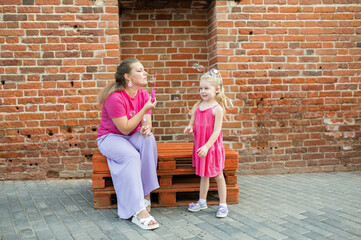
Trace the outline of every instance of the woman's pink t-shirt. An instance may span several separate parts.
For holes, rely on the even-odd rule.
[[[99,137],[109,133],[113,133],[122,135],[126,134],[121,133],[113,122],[111,118],[117,118],[125,116],[129,119],[138,113],[149,99],[149,93],[143,89],[139,89],[135,97],[134,98],[130,97],[126,91],[124,90],[117,92],[112,93],[105,101],[102,108],[102,116],[100,124],[97,135]],[[132,132],[127,135],[131,135],[140,129],[140,123]],[[151,115],[151,109],[146,113]]]

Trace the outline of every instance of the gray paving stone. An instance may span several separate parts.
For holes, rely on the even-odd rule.
[[[92,202],[91,180],[62,180],[40,181],[0,181],[0,239],[127,239],[225,239],[279,239],[348,239],[355,240],[361,239],[361,172],[350,173],[330,173],[254,176],[238,176],[238,184],[240,188],[239,205],[229,205],[230,212],[228,217],[224,219],[219,219],[214,216],[218,206],[210,206],[207,210],[196,213],[187,212],[187,207],[153,208],[151,213],[160,224],[160,228],[153,231],[147,231],[141,229],[129,221],[118,219],[116,209],[93,209]]]
[[[193,238],[195,237],[194,233],[192,233],[189,229],[178,227],[176,227],[171,229],[173,234],[174,233],[177,236],[182,239],[186,239]]]
[[[104,232],[99,229],[100,228],[94,227],[88,227],[83,229],[94,239],[108,239],[108,238],[104,233]]]
[[[197,225],[200,229],[204,230],[201,232],[206,232],[206,233],[211,235],[217,238],[219,238],[221,237],[225,239],[231,239],[231,234],[225,232],[221,229],[217,227],[219,227],[219,225],[215,226],[207,223],[208,222],[205,222]]]
[[[288,224],[293,224],[298,227],[296,227],[290,228],[292,229],[300,231],[304,230],[303,229],[308,232],[312,231],[320,234],[323,236],[330,236],[331,234],[330,232],[323,229],[307,223],[302,220],[296,219],[290,216],[284,218],[287,222],[288,220]]]
[[[104,234],[110,239],[118,239],[123,240],[121,239],[126,239],[126,237],[121,233],[114,228],[115,229],[107,229],[103,230]]]
[[[294,239],[303,240],[310,239],[304,235],[292,230],[293,229],[288,229],[286,230],[280,232],[280,233],[285,236],[287,236],[286,240],[287,239]],[[307,233],[309,233],[308,231]]]
[[[267,235],[263,235],[258,238],[256,239],[261,240],[273,240],[276,238],[273,238]]]
[[[2,238],[2,240],[17,240],[20,238],[16,235],[4,235]]]
[[[38,230],[40,231],[35,231],[35,234],[38,239],[41,240],[55,239],[55,236],[53,236],[52,232],[48,230]]]
[[[1,226],[1,230],[2,234],[3,237],[10,236],[16,236],[18,235],[15,229],[16,228],[11,225],[10,226],[8,225],[6,226]]]
[[[32,230],[29,226],[28,228],[23,228],[19,230],[18,231],[20,237],[23,238],[27,238],[35,236],[34,231],[33,233],[33,228]]]
[[[125,239],[138,239],[136,240],[140,239],[139,240],[143,238],[141,234],[134,230],[130,231],[127,231],[122,234],[127,238]]]
[[[304,219],[304,221],[308,223],[322,229],[327,232],[329,232],[333,234],[338,235],[343,239],[352,237],[354,235],[352,234],[351,234],[342,230],[341,230],[323,222],[314,219],[308,218]]]
[[[304,235],[304,236],[310,239],[319,240],[319,239],[322,240],[326,240],[330,239],[330,236],[326,237],[322,235],[315,232],[309,232]]]

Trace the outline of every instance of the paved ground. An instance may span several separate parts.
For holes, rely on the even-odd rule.
[[[0,183],[0,239],[97,239],[211,239],[337,239],[361,239],[361,172],[331,173],[255,176],[238,176],[238,183],[240,190],[240,203],[236,205],[231,205],[229,217],[220,220],[215,217],[216,206],[212,206],[206,210],[198,213],[188,213],[185,207],[163,208],[153,208],[151,212],[161,225],[159,229],[152,231],[142,230],[129,221],[117,219],[115,209],[94,210],[92,204],[91,180],[24,181],[20,182],[4,181]]]

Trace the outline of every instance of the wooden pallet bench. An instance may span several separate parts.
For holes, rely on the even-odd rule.
[[[157,171],[160,187],[151,193],[152,207],[177,206],[184,206],[197,200],[199,196],[200,177],[195,174],[195,169],[192,165],[192,157],[193,143],[177,142],[171,142],[167,143],[157,143],[158,153],[158,166]],[[91,176],[93,194],[94,208],[116,208],[116,196],[106,158],[98,151],[92,156],[93,164],[93,172]],[[238,153],[235,151],[225,146],[226,159],[224,173],[227,186],[227,203],[232,204],[238,203],[239,189],[237,185],[237,180],[236,171],[238,168]],[[214,179],[210,179],[209,195],[208,200],[208,204],[218,204],[217,187],[216,183]]]

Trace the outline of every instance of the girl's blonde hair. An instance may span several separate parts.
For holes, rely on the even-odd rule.
[[[123,60],[121,64],[117,66],[117,70],[115,74],[115,82],[108,85],[102,90],[98,96],[98,102],[101,106],[107,98],[113,93],[116,92],[121,91],[125,88],[126,84],[126,81],[124,75],[126,74],[130,74],[131,69],[132,71],[132,66],[131,66],[133,63],[140,62],[138,59],[134,58],[128,58],[124,60]]]
[[[215,69],[211,69],[211,70],[202,75],[200,79],[201,81],[203,80],[207,81],[213,86],[217,89],[219,88],[219,92],[216,94],[215,98],[218,103],[222,106],[224,113],[226,112],[226,109],[231,109],[229,108],[233,107],[232,100],[225,95],[224,90],[222,77],[220,73]]]

